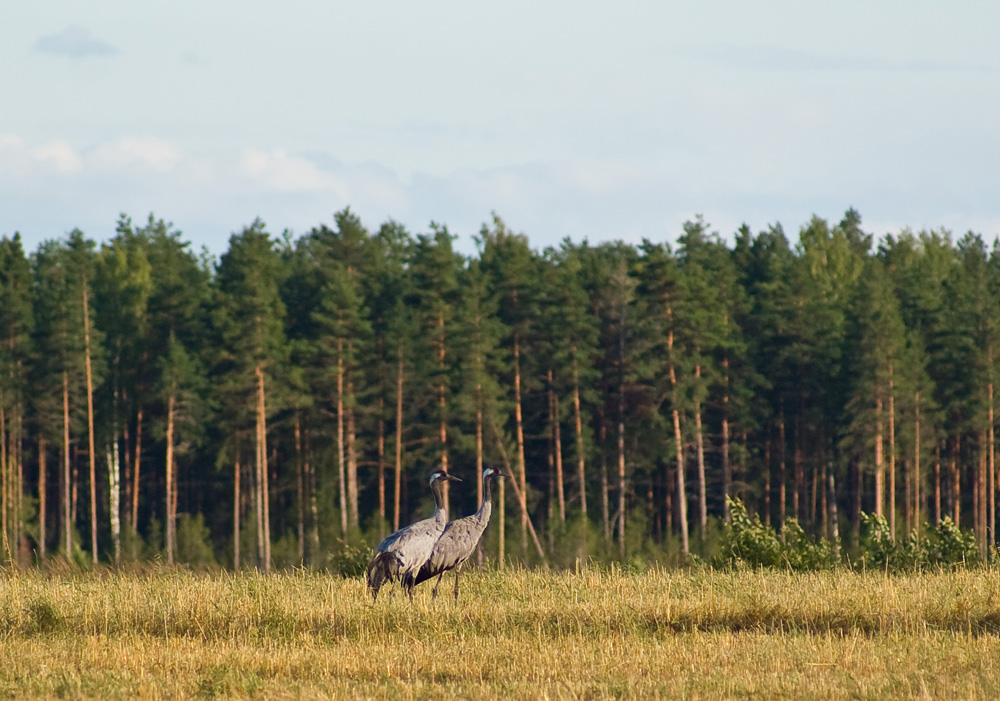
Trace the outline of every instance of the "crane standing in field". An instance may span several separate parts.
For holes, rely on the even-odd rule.
[[[447,521],[447,506],[443,503],[442,490],[446,481],[461,481],[460,479],[441,470],[436,470],[430,475],[429,482],[435,500],[435,511],[431,517],[416,522],[389,535],[377,548],[367,568],[366,577],[369,590],[375,600],[382,585],[387,581],[399,580],[412,601],[413,595],[414,577],[430,556],[434,545],[444,531]]]
[[[454,595],[457,601],[459,571],[463,563],[469,559],[475,550],[489,522],[491,511],[492,482],[504,476],[498,468],[486,467],[483,472],[484,492],[483,502],[474,514],[448,523],[439,539],[435,543],[428,559],[416,573],[413,583],[415,585],[438,575],[438,580],[433,588],[432,596],[436,597],[437,591],[445,572],[454,569],[455,573],[455,582]]]

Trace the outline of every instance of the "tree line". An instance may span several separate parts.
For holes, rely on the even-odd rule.
[[[982,555],[996,544],[995,383],[1000,312],[1000,248],[976,234],[905,230],[875,240],[852,208],[835,226],[815,216],[792,242],[778,223],[756,233],[744,226],[726,241],[699,217],[685,224],[676,241],[573,243],[538,250],[495,215],[475,237],[476,255],[460,255],[448,227],[434,223],[417,235],[391,220],[370,231],[348,207],[299,237],[272,234],[260,219],[232,235],[221,257],[195,251],[174,226],[152,215],[141,225],[122,214],[113,236],[99,245],[78,229],[26,253],[18,233],[0,240],[0,510],[5,560],[25,564],[59,556],[81,563],[149,559],[233,567],[342,566],[390,531],[430,512],[427,474],[440,467],[467,480],[445,496],[454,512],[469,513],[481,500],[484,464],[506,470],[482,558],[568,565],[578,558],[679,562],[717,549],[732,496],[775,529],[793,517],[806,533],[856,548],[865,512],[883,517],[893,539],[949,519],[974,533]]]

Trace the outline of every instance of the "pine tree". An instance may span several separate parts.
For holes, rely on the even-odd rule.
[[[220,259],[216,276],[219,294],[217,322],[221,329],[227,352],[220,360],[224,379],[225,411],[242,420],[242,430],[247,430],[252,420],[259,563],[267,572],[271,568],[270,486],[271,472],[267,445],[268,421],[279,409],[280,389],[278,383],[288,352],[283,326],[285,308],[279,295],[281,265],[274,241],[260,219],[231,237],[228,250]]]

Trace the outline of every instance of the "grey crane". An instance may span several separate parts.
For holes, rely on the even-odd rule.
[[[434,496],[435,510],[431,517],[418,521],[395,532],[385,538],[376,550],[367,568],[366,577],[369,590],[375,600],[382,585],[387,581],[399,580],[412,602],[413,578],[430,556],[434,544],[440,538],[447,522],[447,506],[443,503],[442,490],[446,481],[462,481],[442,470],[435,470],[428,479]]]
[[[414,579],[414,586],[437,575],[438,579],[433,589],[432,596],[436,595],[445,571],[455,570],[455,580],[454,597],[458,599],[458,581],[460,568],[473,554],[489,522],[491,511],[492,482],[504,476],[499,469],[487,466],[483,471],[484,493],[483,501],[478,510],[471,515],[448,523],[440,537],[436,542],[427,561],[418,570]]]

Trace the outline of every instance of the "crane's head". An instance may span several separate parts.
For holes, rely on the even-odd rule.
[[[442,484],[447,481],[454,481],[461,482],[461,479],[442,470],[436,470],[430,474],[429,485],[433,488],[440,483]]]
[[[493,479],[498,479],[503,477],[504,475],[501,469],[491,466],[487,466],[483,471],[483,476],[484,480],[492,478]]]

